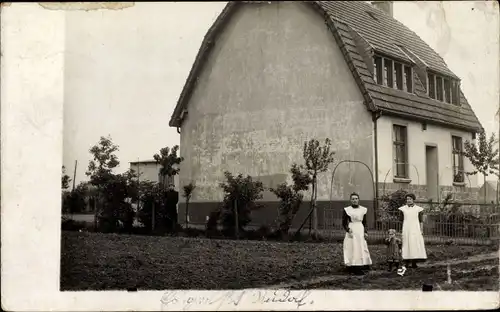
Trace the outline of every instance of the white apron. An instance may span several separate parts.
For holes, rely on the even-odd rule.
[[[349,227],[352,231],[352,239],[347,232],[343,242],[344,260],[345,266],[362,266],[371,265],[372,262],[366,241],[364,235],[364,227],[362,223],[363,218],[367,211],[367,208],[360,206],[357,208],[353,208],[350,206],[343,209],[351,219]]]
[[[402,258],[406,260],[419,259],[427,259],[425,247],[424,240],[420,227],[419,218],[419,214],[424,208],[417,206],[409,207],[407,205],[397,208],[403,213],[404,217],[402,231]]]

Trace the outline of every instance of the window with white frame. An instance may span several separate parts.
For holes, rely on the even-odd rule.
[[[413,73],[411,65],[385,57],[376,55],[373,57],[374,69],[374,80],[377,84],[411,93],[413,92]]]
[[[462,138],[457,136],[452,136],[452,146],[453,168],[453,182],[458,183],[463,183],[465,179],[464,170],[464,162],[463,143]]]
[[[394,166],[395,170],[394,177],[399,178],[408,178],[408,166],[407,143],[407,127],[399,125],[393,125],[393,144]]]
[[[459,84],[458,80],[431,72],[428,72],[427,78],[428,78],[427,88],[427,92],[430,98],[435,99],[442,102],[449,103],[456,105],[460,105],[460,93]]]

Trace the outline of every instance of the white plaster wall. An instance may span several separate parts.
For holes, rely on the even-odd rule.
[[[159,181],[158,176],[161,165],[155,163],[139,164],[135,163],[130,165],[130,169],[134,170],[136,173],[140,172],[140,181],[144,181],[148,180],[153,182],[157,182]]]
[[[198,78],[195,90],[188,105],[188,115],[182,126],[180,151],[185,160],[181,165],[180,180],[183,185],[193,180],[198,185],[191,201],[198,202],[220,201],[224,196],[218,184],[224,180],[223,174],[226,169],[236,175],[240,173],[264,180],[277,175],[290,176],[289,170],[292,162],[303,163],[303,142],[313,138],[323,141],[327,137],[332,140],[332,149],[336,151],[335,162],[347,159],[359,160],[371,167],[373,162],[373,126],[370,115],[363,102],[363,97],[333,36],[325,24],[322,16],[303,3],[293,2],[278,3],[244,6],[234,14],[216,41],[215,46]],[[332,199],[347,199],[350,192],[356,191],[362,193],[365,200],[373,195],[373,183],[367,169],[358,164],[344,164],[336,171]],[[318,183],[318,200],[330,199],[331,171],[320,175]]]
[[[410,121],[393,117],[383,116],[378,120],[378,145],[379,149],[378,153],[379,165],[379,181],[383,183],[388,171],[386,183],[392,183],[394,178],[393,167],[393,124],[407,125],[408,143],[408,153],[409,173],[412,184],[426,185],[426,152],[425,148],[426,144],[436,144],[438,149],[439,184],[442,186],[453,186],[452,171],[453,162],[452,155],[452,135],[462,137],[464,144],[466,140],[472,141],[472,134],[468,132],[427,124],[427,129],[423,131],[421,122]],[[477,177],[475,176],[466,176],[465,181],[469,187],[477,187]],[[473,166],[467,158],[464,158],[464,167],[465,171],[469,171],[473,170]]]

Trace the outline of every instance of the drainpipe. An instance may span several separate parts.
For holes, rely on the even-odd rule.
[[[379,180],[378,165],[378,131],[377,122],[378,120],[381,116],[382,115],[380,111],[375,111],[377,112],[373,112],[372,117],[374,133],[374,138],[375,160],[375,196],[374,200],[375,216],[375,223],[377,220],[379,192],[378,185]]]

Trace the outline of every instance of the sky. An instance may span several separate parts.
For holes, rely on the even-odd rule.
[[[193,62],[205,34],[227,2],[154,2],[146,3],[136,2],[134,6],[122,10],[66,11],[66,37],[64,91],[64,118],[63,163],[71,177],[77,159],[76,183],[87,179],[85,172],[91,157],[88,151],[90,147],[98,142],[100,136],[110,136],[119,147],[117,154],[121,164],[117,172],[128,170],[131,161],[152,159],[161,147],[177,145],[180,138],[175,128],[169,128],[168,123]],[[465,1],[423,2],[398,2],[394,2],[394,17],[414,31],[443,57],[451,70],[462,79],[462,90],[487,132],[499,132],[498,119],[494,117],[499,104],[499,16],[496,2]]]

